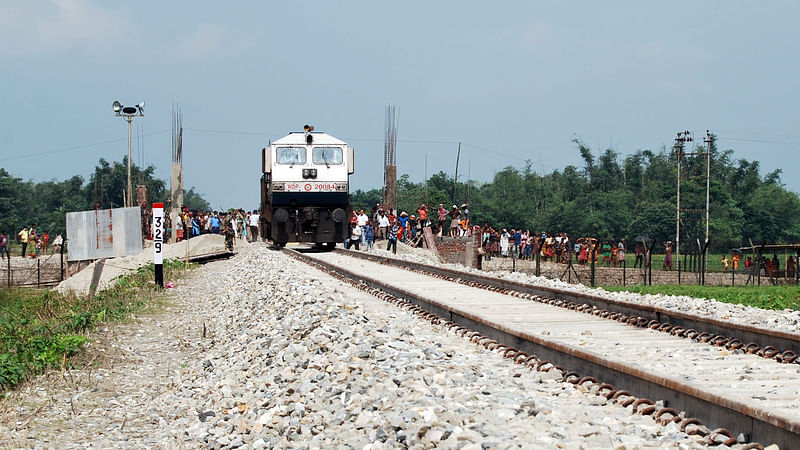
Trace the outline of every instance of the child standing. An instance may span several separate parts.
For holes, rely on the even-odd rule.
[[[389,229],[388,234],[387,241],[388,241],[386,250],[389,252],[390,248],[395,255],[397,252],[397,242],[399,229],[400,229],[396,221],[395,221]]]
[[[375,235],[374,226],[372,220],[369,220],[364,228],[365,246],[366,251],[372,250],[374,245]]]

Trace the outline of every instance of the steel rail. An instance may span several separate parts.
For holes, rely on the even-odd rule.
[[[788,363],[796,362],[800,363],[800,334],[762,328],[747,324],[736,323],[668,309],[652,305],[638,304],[560,289],[533,285],[435,266],[337,249],[337,253],[416,271],[422,271],[453,279],[469,285],[503,291],[513,294],[518,293],[533,297],[540,297],[539,301],[568,308],[582,310],[578,305],[587,305],[585,312],[642,327],[649,327],[653,329],[731,349],[741,348],[746,352]],[[552,302],[547,299],[557,300],[564,303]]]
[[[690,425],[705,422],[741,432],[752,442],[775,442],[783,448],[791,448],[800,437],[800,422],[698,388],[686,383],[602,357],[571,346],[490,322],[479,316],[433,299],[422,297],[401,287],[390,285],[380,280],[311,257],[293,250],[285,249],[285,253],[334,275],[363,289],[372,289],[374,294],[382,298],[393,296],[402,299],[423,317],[435,323],[444,322],[470,336],[473,341],[499,351],[516,362],[520,359],[539,370],[555,368],[561,371],[565,380],[578,384],[593,381],[608,392],[607,398],[616,402],[621,395],[623,407],[634,403],[633,411],[643,414],[654,414],[654,419],[662,423],[681,421],[682,430]],[[719,428],[707,433],[707,443],[731,445],[737,441],[727,429]],[[670,408],[657,409],[649,398],[661,399]],[[701,419],[680,417],[674,410],[682,410]],[[624,386],[624,390],[617,390],[612,386]],[[758,448],[758,444],[752,444],[747,448]],[[648,406],[639,408],[642,401]],[[643,397],[638,400],[633,395]]]

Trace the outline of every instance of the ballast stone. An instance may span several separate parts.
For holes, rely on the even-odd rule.
[[[61,433],[63,448],[81,447],[80,434],[92,431],[99,447],[125,446],[282,448],[293,447],[397,448],[402,447],[515,448],[521,441],[532,447],[561,448],[606,446],[702,448],[702,438],[657,426],[650,417],[633,415],[623,407],[598,403],[597,396],[561,382],[556,373],[531,372],[441,327],[433,326],[412,314],[328,280],[285,255],[260,245],[249,245],[229,260],[207,264],[171,292],[177,309],[166,316],[146,320],[141,327],[143,338],[157,330],[166,334],[162,342],[153,344],[172,350],[165,342],[186,341],[182,360],[158,380],[169,388],[151,390],[155,371],[136,337],[125,342],[142,359],[136,369],[145,374],[119,392],[151,389],[145,401],[108,403],[101,416],[71,416],[67,410],[42,410],[44,425],[48,414],[77,432]],[[123,432],[111,417],[134,416],[136,411],[146,411],[150,420],[129,420]],[[205,324],[206,338],[200,337]]]

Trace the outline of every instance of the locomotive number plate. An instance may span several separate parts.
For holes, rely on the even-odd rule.
[[[285,190],[289,192],[332,192],[336,191],[336,183],[316,182],[290,182],[285,184]]]

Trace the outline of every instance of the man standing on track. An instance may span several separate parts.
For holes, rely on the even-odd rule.
[[[386,239],[388,231],[390,224],[389,219],[386,214],[384,214],[383,210],[379,210],[378,237],[379,241],[380,240]]]
[[[366,227],[369,221],[369,217],[365,213],[362,208],[358,213],[356,220],[356,224],[361,230],[361,245],[366,248]]]
[[[399,228],[397,221],[393,221],[392,226],[389,228],[387,240],[388,240],[386,251],[391,249],[395,255],[397,252],[397,244]]]
[[[218,216],[217,212],[214,212],[212,217],[210,219],[210,229],[212,234],[219,234],[221,223],[221,222]]]
[[[253,210],[252,214],[250,215],[248,225],[249,225],[248,242],[257,242],[259,235],[258,229],[259,223],[259,215],[258,210]]]

